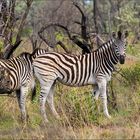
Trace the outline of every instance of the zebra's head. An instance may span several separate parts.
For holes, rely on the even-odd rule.
[[[113,43],[115,47],[115,51],[117,55],[118,59],[120,63],[120,64],[124,64],[125,62],[125,58],[126,54],[125,56],[126,44],[126,39],[128,35],[128,34],[127,30],[125,33],[123,33],[120,31],[118,31],[117,36],[117,38],[115,34],[113,34],[114,42],[115,43]]]
[[[10,73],[8,69],[1,67],[0,68],[0,94],[6,92],[10,92],[11,88],[11,82],[10,77]]]

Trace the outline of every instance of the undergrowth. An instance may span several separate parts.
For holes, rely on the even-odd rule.
[[[92,93],[92,86],[78,87],[73,88],[65,86],[59,83],[56,84],[55,91],[55,105],[56,109],[60,116],[61,120],[56,120],[56,119],[51,112],[48,105],[46,103],[46,110],[49,121],[49,124],[44,124],[41,117],[39,107],[39,96],[40,88],[38,83],[37,86],[37,95],[33,102],[31,100],[31,94],[28,95],[26,105],[29,117],[28,123],[26,125],[21,123],[20,116],[20,112],[18,106],[17,100],[14,95],[12,99],[12,97],[0,97],[0,135],[1,139],[88,139],[140,139],[140,86],[139,88],[140,80],[140,64],[137,63],[130,67],[123,67],[120,72],[113,75],[112,80],[108,85],[108,104],[109,112],[113,118],[107,119],[103,114],[101,102],[100,100],[98,101],[93,100]]]

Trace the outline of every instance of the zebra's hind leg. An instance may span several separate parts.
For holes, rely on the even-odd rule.
[[[54,103],[54,89],[55,83],[54,83],[50,90],[50,91],[47,97],[47,101],[49,105],[52,112],[57,119],[60,119],[60,117],[55,108]]]
[[[105,79],[100,79],[98,82],[99,92],[100,90],[100,96],[102,100],[103,108],[104,114],[107,118],[111,118],[111,117],[108,112],[107,104],[107,100],[106,89],[107,83]]]
[[[41,114],[43,117],[45,123],[49,122],[48,121],[46,113],[45,102],[46,104],[47,97],[53,84],[53,81],[47,81],[49,82],[45,82],[44,84],[41,84],[40,100],[40,106]]]

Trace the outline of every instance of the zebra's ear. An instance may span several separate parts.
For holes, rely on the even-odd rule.
[[[129,35],[128,31],[125,31],[124,36],[126,39]]]
[[[116,33],[114,32],[112,32],[112,37],[115,38],[116,38]]]
[[[118,31],[118,38],[121,39],[122,37],[122,32],[120,31]]]

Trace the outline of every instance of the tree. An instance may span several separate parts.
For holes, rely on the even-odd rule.
[[[23,12],[21,12],[21,14],[17,16],[18,12],[17,10],[16,12],[16,5],[20,2],[15,0],[10,0],[9,2],[4,0],[1,0],[0,3],[1,7],[4,7],[0,9],[1,11],[0,22],[3,23],[0,29],[1,37],[3,41],[3,43],[2,47],[4,48],[3,57],[5,58],[9,58],[14,50],[18,47],[21,41],[22,32],[24,28],[25,23],[27,16],[29,13],[30,8],[33,1],[34,0],[25,0],[25,5],[27,5],[23,8],[25,8]],[[23,4],[23,0],[21,3]]]

